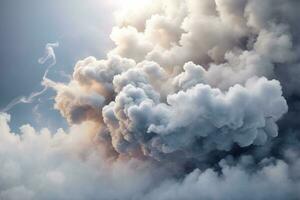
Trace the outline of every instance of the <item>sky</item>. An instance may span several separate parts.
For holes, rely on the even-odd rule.
[[[299,0],[293,0],[107,0],[25,1],[5,0],[0,2],[0,77],[0,200],[174,200],[283,200],[300,200],[300,88],[300,27]]]
[[[62,2],[58,0],[44,2],[36,0],[25,1],[9,0],[5,0],[1,2],[0,24],[1,28],[0,39],[1,44],[0,75],[0,90],[1,94],[0,104],[0,108],[4,107],[13,99],[20,96],[25,96],[36,90],[41,88],[40,83],[46,66],[41,65],[37,62],[39,57],[43,55],[46,43],[51,42],[59,42],[61,47],[57,49],[57,64],[49,75],[56,80],[67,80],[64,75],[71,75],[73,67],[79,59],[92,55],[99,58],[105,57],[105,51],[112,45],[109,36],[111,30],[113,19],[113,15],[112,8],[100,1],[90,0],[83,4],[78,0],[73,1],[69,0]],[[25,123],[32,123],[40,127],[47,125],[54,129],[58,128],[65,124],[64,121],[57,112],[52,109],[53,101],[49,100],[53,95],[49,90],[42,98],[42,102],[38,109],[41,119],[36,119],[32,111],[35,105],[33,104],[19,105],[9,111],[16,116],[11,122],[14,129]],[[13,80],[15,84],[11,84]]]

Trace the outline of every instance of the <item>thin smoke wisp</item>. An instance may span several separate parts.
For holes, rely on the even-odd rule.
[[[57,43],[47,43],[45,47],[45,52],[44,56],[38,59],[38,63],[43,64],[47,62],[49,60],[51,60],[51,62],[46,69],[43,75],[41,85],[43,85],[43,89],[39,90],[41,91],[32,92],[29,96],[25,97],[27,96],[18,97],[11,101],[5,108],[1,109],[1,112],[7,112],[19,104],[25,104],[32,103],[35,99],[45,93],[48,88],[47,86],[43,84],[43,81],[45,81],[49,72],[49,71],[56,63],[56,56],[54,51],[54,47],[55,48],[59,46],[59,43],[55,42]]]

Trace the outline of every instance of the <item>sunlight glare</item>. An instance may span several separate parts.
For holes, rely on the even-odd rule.
[[[127,8],[131,9],[129,8],[134,8],[144,6],[151,2],[153,0],[112,0],[114,6],[116,7],[128,9]]]

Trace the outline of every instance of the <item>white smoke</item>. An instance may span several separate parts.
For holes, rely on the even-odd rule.
[[[236,163],[230,157],[223,160],[218,164],[222,170],[222,175],[212,169],[202,170],[196,169],[182,178],[178,179],[171,175],[178,172],[174,166],[167,166],[131,158],[119,158],[115,160],[109,160],[103,153],[103,146],[98,140],[99,127],[96,123],[86,122],[80,125],[73,125],[68,132],[62,130],[52,133],[46,129],[37,131],[29,125],[25,125],[20,128],[21,132],[16,134],[10,131],[9,124],[10,116],[6,114],[0,114],[0,199],[7,200],[25,199],[30,200],[47,200],[58,199],[63,200],[72,199],[76,200],[89,199],[117,199],[132,200],[144,199],[148,200],[213,199],[237,200],[242,198],[247,199],[265,199],[269,198],[276,199],[297,199],[299,195],[299,183],[290,178],[293,170],[298,170],[300,159],[295,159],[295,153],[289,152],[290,159],[294,159],[291,165],[281,160],[266,159],[257,165],[251,156],[246,156]],[[245,169],[259,166],[260,170],[254,173],[250,173]]]
[[[47,43],[45,47],[45,55],[38,60],[38,61],[40,64],[44,64],[46,61],[51,60],[51,62],[46,69],[43,75],[41,85],[43,85],[43,89],[39,91],[33,92],[28,96],[26,97],[27,96],[18,97],[11,101],[5,108],[1,109],[1,112],[7,112],[9,111],[17,105],[20,104],[27,104],[31,103],[38,97],[45,93],[48,88],[43,82],[46,80],[47,80],[47,76],[49,72],[49,71],[56,63],[56,58],[55,54],[54,49],[55,48],[59,46],[59,43]]]
[[[43,79],[44,88],[52,87],[57,93],[54,106],[71,125],[67,134],[62,130],[52,134],[46,129],[39,132],[28,125],[22,126],[20,134],[11,133],[8,123],[10,117],[6,114],[0,114],[0,171],[6,173],[0,173],[0,199],[80,199],[168,200],[195,199],[228,200],[299,199],[300,176],[299,135],[299,92],[300,40],[299,12],[300,2],[292,0],[168,0],[162,1],[154,0],[148,5],[138,9],[130,9],[117,13],[117,25],[113,28],[111,38],[116,45],[103,60],[89,57],[77,62],[71,80],[67,83],[58,83],[47,79],[48,68]],[[46,56],[41,59],[42,63],[51,58],[55,61],[54,44],[46,46]]]

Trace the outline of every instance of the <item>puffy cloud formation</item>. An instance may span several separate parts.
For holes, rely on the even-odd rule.
[[[266,166],[262,166],[260,171],[251,174],[243,170],[242,166],[229,166],[225,164],[221,164],[221,170],[222,176],[210,169],[203,172],[196,170],[189,174],[182,181],[174,180],[169,180],[165,182],[158,188],[146,195],[145,199],[173,200],[186,199],[194,200],[195,199],[216,199],[233,200],[244,199],[248,200],[259,199],[299,199],[299,182],[294,182],[289,179],[289,168],[287,164],[281,161],[275,161],[275,163]]]
[[[28,125],[22,127],[20,134],[11,133],[8,124],[9,116],[1,113],[0,130],[0,158],[4,160],[0,165],[6,173],[0,176],[0,197],[6,199],[26,198],[31,199],[159,199],[164,200],[195,199],[299,199],[300,176],[299,167],[299,153],[300,140],[298,119],[300,115],[299,106],[299,37],[300,31],[298,10],[300,2],[293,0],[163,0],[154,0],[148,5],[139,9],[128,8],[117,14],[117,23],[110,36],[116,47],[109,52],[107,58],[99,60],[91,56],[78,62],[75,66],[73,76],[69,83],[58,83],[48,79],[44,80],[44,86],[53,88],[57,93],[54,105],[68,121],[71,127],[68,134],[61,130],[52,134],[45,130],[38,132]]]
[[[113,161],[105,160],[97,137],[99,129],[98,125],[88,122],[71,127],[68,133],[58,129],[57,133],[51,133],[46,129],[39,132],[29,125],[25,125],[20,128],[20,133],[16,134],[11,132],[8,124],[10,116],[6,114],[0,114],[0,190],[0,199],[6,200],[27,199],[25,200],[80,199],[131,199],[133,195],[138,192],[140,193],[155,183],[154,173],[157,177],[163,171],[158,168],[150,174],[147,169],[152,166],[135,159],[125,162],[121,159]]]
[[[205,145],[198,146],[199,153],[215,150],[230,150],[233,144],[245,147],[253,144],[260,145],[266,143],[269,139],[278,135],[278,128],[276,123],[287,111],[287,104],[282,95],[281,87],[278,81],[254,77],[248,80],[244,85],[235,85],[224,91],[218,88],[211,87],[208,83],[210,72],[202,67],[191,63],[184,64],[184,72],[176,74],[170,74],[156,62],[146,61],[136,64],[136,61],[111,55],[107,60],[98,61],[91,57],[81,61],[75,66],[74,78],[68,85],[58,84],[50,81],[47,83],[59,92],[56,98],[56,106],[71,123],[76,123],[87,120],[92,120],[97,122],[108,129],[109,142],[114,150],[121,154],[138,154],[160,159],[160,154],[168,154],[182,152],[196,152],[193,146],[202,141]]]
[[[277,81],[270,81],[263,78],[249,80],[244,87],[237,85],[229,89],[228,93],[224,93],[218,89],[214,89],[207,85],[198,84],[190,89],[167,96],[166,103],[161,103],[157,92],[152,90],[152,86],[146,85],[143,81],[127,85],[117,95],[114,102],[103,108],[104,123],[108,126],[112,140],[112,144],[119,153],[126,153],[129,151],[141,150],[145,155],[150,155],[175,153],[177,151],[191,151],[196,154],[196,149],[197,143],[204,142],[198,148],[199,153],[206,149],[230,150],[233,143],[237,143],[239,146],[244,147],[254,144],[260,145],[265,143],[269,139],[278,135],[276,122],[287,110],[287,106],[285,100],[281,95],[281,87]],[[124,79],[121,74],[114,80]]]
[[[299,151],[286,151],[286,161],[271,159],[265,159],[258,163],[255,162],[252,156],[243,156],[238,161],[229,156],[216,164],[220,167],[220,173],[211,168],[204,170],[194,169],[191,173],[178,177],[178,170],[175,165],[164,165],[134,158],[124,158],[108,159],[103,153],[103,145],[98,141],[99,126],[91,122],[86,122],[80,125],[73,125],[67,133],[60,129],[55,133],[51,133],[46,129],[37,131],[29,125],[22,126],[18,134],[11,132],[8,123],[11,116],[1,113],[0,120],[0,199],[9,200],[24,199],[29,200],[76,199],[116,199],[133,200],[144,199],[148,200],[213,199],[265,199],[269,198],[276,199],[297,199],[300,195],[298,190],[300,186],[299,175],[295,176],[299,167],[300,161],[297,154]]]

